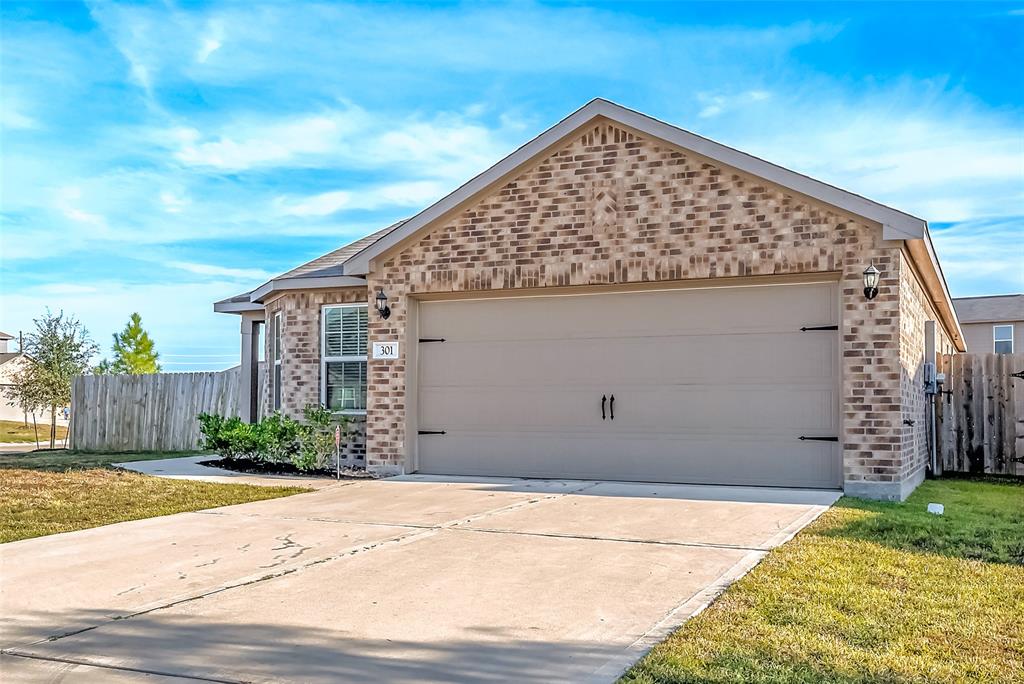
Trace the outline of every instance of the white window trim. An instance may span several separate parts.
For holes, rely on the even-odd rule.
[[[326,393],[326,366],[328,362],[368,362],[368,354],[360,355],[345,355],[329,357],[325,355],[326,345],[326,316],[328,310],[350,308],[363,308],[368,310],[368,304],[362,303],[352,303],[348,304],[337,304],[325,305],[321,307],[320,326],[321,330],[320,343],[320,403],[325,407],[327,402]],[[344,415],[366,416],[366,409],[347,409],[349,410],[332,411],[332,413]],[[367,341],[367,349],[369,346],[369,341]]]
[[[997,342],[1010,342],[1010,353],[1013,353],[1015,348],[1014,339],[1014,324],[999,324],[997,325],[993,325],[993,353],[995,353],[995,346]],[[996,330],[999,328],[1009,328],[1009,338],[996,338]]]
[[[281,312],[275,312],[273,320],[273,328],[271,332],[272,346],[272,377],[273,383],[271,401],[272,407],[274,411],[280,410],[283,404],[283,389],[280,385],[283,380],[283,371],[278,373],[278,369],[282,367],[283,355],[283,328]]]

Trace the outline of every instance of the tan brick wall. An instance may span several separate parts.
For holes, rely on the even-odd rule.
[[[757,179],[713,165],[692,154],[606,123],[575,134],[564,146],[384,261],[369,278],[370,293],[383,286],[391,299],[393,314],[387,322],[370,315],[370,339],[405,339],[408,295],[447,292],[823,272],[839,272],[842,293],[843,413],[845,479],[890,484],[902,474],[900,322],[900,253],[898,243],[882,241],[880,229]],[[398,362],[369,362],[368,464],[381,469],[401,469],[405,450],[405,348]],[[862,270],[872,261],[883,271],[879,297],[868,303],[862,295]]]
[[[951,353],[952,347],[950,337],[943,328],[937,313],[914,270],[905,255],[900,255],[900,333],[901,391],[903,414],[901,420],[901,449],[904,457],[901,466],[901,480],[912,482],[922,479],[929,460],[928,427],[928,399],[923,390],[924,379],[923,368],[925,361],[934,359],[925,359],[925,329],[927,320],[936,321],[936,350],[940,353]],[[914,425],[905,425],[904,420],[913,421]]]
[[[320,360],[321,356],[321,308],[330,304],[366,302],[366,290],[362,288],[345,288],[347,289],[298,291],[286,293],[268,302],[265,307],[266,317],[263,386],[266,390],[261,393],[262,415],[273,413],[273,370],[271,340],[274,316],[279,311],[282,315],[282,379],[281,412],[290,417],[300,419],[305,404],[319,404],[321,400]],[[361,461],[365,453],[365,419],[359,417],[353,426],[356,432],[347,450],[351,461]]]

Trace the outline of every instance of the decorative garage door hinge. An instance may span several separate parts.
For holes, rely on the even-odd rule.
[[[1020,372],[1011,373],[1010,375],[1012,378],[1023,379],[1024,379],[1024,371],[1020,371]]]
[[[801,327],[800,331],[804,332],[809,331],[838,331],[838,325],[828,325],[826,326],[809,326]]]
[[[822,436],[805,436],[801,435],[798,439],[802,441],[821,441],[838,442],[838,437]]]
[[[419,338],[418,342],[422,343],[445,342],[445,338]]]
[[[419,435],[442,435],[446,434],[446,430],[418,430],[417,433]]]

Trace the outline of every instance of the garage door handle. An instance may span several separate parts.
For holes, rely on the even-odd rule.
[[[838,437],[825,437],[805,436],[801,435],[798,440],[805,441],[823,441],[838,442]]]
[[[610,414],[610,419],[614,421],[614,408],[615,398],[613,393],[610,398],[609,406]]]
[[[607,400],[607,396],[602,394],[601,405],[601,414],[602,420],[606,420],[606,413],[605,408]]]

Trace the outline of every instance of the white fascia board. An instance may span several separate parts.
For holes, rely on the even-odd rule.
[[[366,287],[367,283],[364,278],[345,276],[331,276],[327,277],[302,277],[278,279],[269,281],[252,292],[250,296],[250,301],[256,303],[262,303],[266,297],[273,293],[283,291],[313,289],[356,287]]]
[[[926,229],[923,240],[932,266],[936,273],[941,286],[942,292],[951,317],[953,326],[961,344],[965,344],[965,340],[962,328],[940,263],[931,238],[930,232]]]
[[[241,314],[246,312],[263,311],[263,305],[251,302],[239,302],[223,301],[214,303],[214,312]]]
[[[884,240],[923,239],[926,227],[925,221],[855,194],[782,167],[605,100],[595,99],[456,190],[410,219],[400,227],[350,258],[343,266],[343,272],[351,276],[368,274],[372,260],[500,179],[533,159],[550,146],[597,117],[602,117],[688,150],[711,160],[736,169],[882,225]]]

